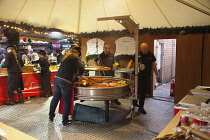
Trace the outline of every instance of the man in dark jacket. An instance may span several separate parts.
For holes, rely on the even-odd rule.
[[[22,60],[20,56],[16,51],[16,46],[8,46],[7,48],[7,52],[8,52],[5,57],[5,61],[3,65],[2,66],[3,68],[7,68],[8,75],[7,84],[8,82],[8,87],[9,103],[6,105],[14,105],[14,91],[17,90],[19,97],[19,103],[24,103],[22,93],[23,88],[22,73],[22,68],[24,65]]]
[[[40,50],[38,53],[39,58],[38,62],[40,67],[41,67],[41,81],[42,89],[46,91],[45,97],[50,97],[50,93],[52,93],[51,89],[50,76],[50,71],[49,69],[50,65],[46,56],[46,52],[44,50]]]
[[[100,55],[99,53],[99,56],[94,59],[96,65],[98,65],[106,67],[110,67],[112,69],[107,71],[102,71],[100,72],[102,76],[114,76],[114,74],[113,67],[115,66],[114,62],[115,64],[114,58],[114,54],[110,52],[110,46],[108,45],[104,45],[103,51]],[[113,102],[118,105],[121,105],[121,101],[120,103],[118,99],[115,99]]]
[[[63,114],[62,118],[63,120],[62,122],[64,126],[68,125],[69,120],[68,119],[69,112],[70,108],[70,100],[72,97],[72,92],[73,84],[75,81],[77,76],[79,76],[79,78],[81,78],[84,71],[84,67],[80,60],[79,56],[81,56],[81,52],[78,46],[67,52],[63,58],[62,62],[56,75],[54,78],[54,94],[50,104],[50,107],[49,118],[52,122],[55,116],[55,110],[57,106],[60,99],[62,98],[64,103],[63,106],[63,110],[62,114]]]
[[[153,53],[149,51],[149,47],[147,43],[142,43],[139,48],[140,50],[138,53],[138,70],[139,68],[138,75],[138,94],[139,104],[137,104],[137,101],[134,101],[134,106],[138,106],[139,107],[138,111],[143,114],[146,114],[146,112],[144,108],[145,96],[145,94],[150,94],[151,88],[151,72],[154,71],[155,75],[158,76],[158,74],[155,61],[156,61],[156,59]],[[131,60],[129,62],[127,67],[129,70],[135,61],[135,54]]]

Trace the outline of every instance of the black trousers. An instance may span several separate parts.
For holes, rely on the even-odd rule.
[[[138,79],[138,94],[139,104],[140,108],[143,108],[144,106],[145,98],[145,94],[150,94],[151,81],[151,77],[150,75],[148,76],[139,76]]]
[[[69,113],[70,107],[70,100],[72,97],[72,84],[64,80],[60,79],[56,77],[54,79],[54,94],[50,104],[50,110],[49,115],[51,116],[55,116],[55,111],[59,101],[60,101],[61,97],[63,100],[63,110],[62,115],[63,113],[62,119],[63,117],[63,122],[67,122],[68,120]]]
[[[22,73],[18,72],[16,73],[8,73],[7,86],[8,84],[8,92],[10,92],[11,93],[19,88],[23,90],[24,89],[23,84],[22,77]]]

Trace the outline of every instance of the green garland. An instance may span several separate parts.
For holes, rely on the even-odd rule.
[[[210,25],[205,25],[207,26],[196,26],[188,27],[190,26],[183,27],[179,27],[169,28],[165,27],[153,29],[151,28],[147,28],[139,29],[139,35],[143,34],[148,33],[152,35],[167,34],[165,35],[176,34],[184,34],[182,35],[189,34],[196,34],[200,33],[202,34],[206,33],[210,33]],[[124,30],[118,31],[120,30],[115,31],[113,30],[111,31],[100,31],[89,33],[85,32],[78,35],[81,38],[87,38],[104,37],[121,37],[126,35],[130,33],[126,30]]]
[[[88,38],[103,37],[117,37],[121,36],[121,37],[126,35],[130,33],[126,30],[113,30],[111,31],[98,31],[90,33],[84,32],[85,33],[80,33],[78,36],[81,38]]]
[[[85,59],[86,59],[86,63],[87,62],[92,59],[94,59],[99,55],[97,54],[93,54],[91,55],[87,55]]]
[[[119,62],[117,61],[121,60],[131,60],[133,56],[134,55],[126,55],[128,54],[125,55],[121,54],[123,55],[119,55],[115,56],[115,61]]]
[[[126,55],[128,54],[125,55],[121,54],[123,55],[118,55],[114,57],[115,59],[115,61],[124,60],[131,60],[133,56],[134,55]],[[85,59],[86,59],[86,63],[87,62],[92,59],[94,59],[99,55],[97,54],[90,54],[92,55],[87,55]]]
[[[121,37],[129,34],[130,33],[126,30],[121,30],[103,31],[98,31],[89,33],[85,32],[83,32],[79,34],[77,34],[73,32],[66,32],[60,29],[52,28],[40,27],[36,27],[32,25],[26,23],[20,22],[22,23],[18,24],[14,22],[9,22],[0,21],[0,26],[8,25],[8,26],[12,27],[16,27],[29,31],[34,31],[42,33],[45,33],[53,31],[57,31],[67,35],[72,35],[79,39],[79,40],[82,38],[86,38],[105,37]],[[210,33],[210,25],[205,25],[207,26],[198,26],[174,27],[170,28],[166,27],[157,28],[155,29],[151,28],[147,28],[139,29],[139,35],[141,34],[148,33],[152,35],[164,34],[168,35],[173,34],[198,34]],[[79,41],[76,43],[80,43]]]

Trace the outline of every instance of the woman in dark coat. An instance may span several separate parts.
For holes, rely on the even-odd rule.
[[[49,118],[52,122],[55,116],[55,111],[58,104],[61,98],[63,99],[63,108],[62,115],[63,113],[62,120],[63,118],[62,124],[65,126],[69,124],[68,115],[69,117],[69,111],[71,106],[70,101],[72,97],[72,86],[76,80],[77,75],[80,79],[81,80],[82,75],[84,71],[84,67],[80,60],[79,56],[81,56],[81,52],[79,47],[74,47],[76,48],[71,49],[71,51],[67,51],[57,72],[55,77],[54,78],[54,94],[50,104],[50,107]]]
[[[39,57],[39,60],[38,61],[41,68],[41,81],[42,89],[46,91],[46,93],[45,97],[50,97],[51,91],[52,93],[51,89],[50,76],[50,71],[49,69],[50,65],[47,58],[46,57],[46,52],[44,50],[40,50],[38,53]]]
[[[8,46],[7,48],[7,52],[8,52],[5,57],[5,61],[2,67],[7,68],[8,76],[7,83],[8,81],[8,87],[9,103],[6,105],[14,105],[14,91],[17,90],[19,97],[19,103],[24,103],[22,93],[23,88],[22,73],[22,68],[24,65],[22,60],[19,54],[16,53],[16,46]]]

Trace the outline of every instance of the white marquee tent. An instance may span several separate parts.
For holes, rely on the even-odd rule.
[[[139,29],[146,28],[176,27],[195,26],[201,26],[210,25],[210,0],[0,0],[0,21],[8,22],[7,21],[18,23],[18,24],[22,22],[38,27],[55,28],[60,29],[67,32],[72,32],[76,33],[102,31],[121,30],[125,28],[115,21],[111,20],[107,21],[97,21],[97,18],[104,17],[120,16],[129,15],[135,22],[139,24]]]

